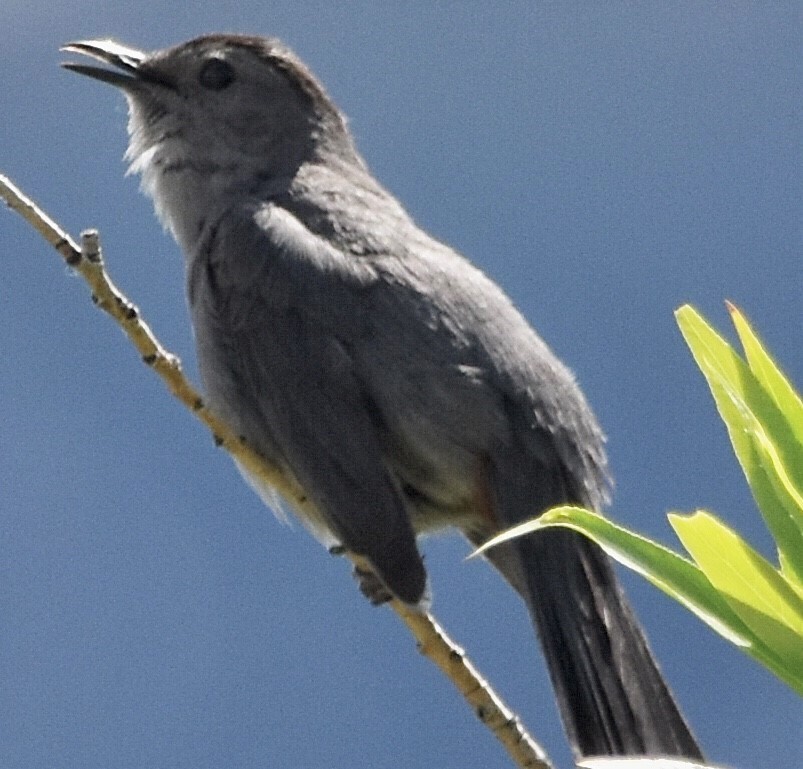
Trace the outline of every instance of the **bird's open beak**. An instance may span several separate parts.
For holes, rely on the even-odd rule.
[[[65,52],[81,54],[93,58],[118,69],[110,69],[71,62],[66,62],[61,65],[65,68],[122,88],[126,88],[143,79],[143,71],[139,68],[147,56],[144,52],[121,44],[111,40],[98,40],[79,41],[66,44],[60,50]]]

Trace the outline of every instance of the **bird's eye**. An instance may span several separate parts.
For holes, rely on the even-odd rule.
[[[199,81],[205,88],[218,91],[227,88],[235,79],[235,73],[233,68],[228,62],[221,58],[215,57],[207,60],[203,65],[199,74]]]

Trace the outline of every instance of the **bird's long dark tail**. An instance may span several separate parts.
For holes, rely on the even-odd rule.
[[[609,559],[597,545],[571,530],[553,529],[519,540],[514,544],[522,558],[525,584],[521,585],[546,657],[564,725],[576,753],[582,756],[603,755],[669,755],[701,760],[703,756],[660,672],[641,629],[617,581]]]

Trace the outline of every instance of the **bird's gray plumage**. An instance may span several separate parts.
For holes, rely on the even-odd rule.
[[[416,227],[399,203],[374,180],[355,148],[345,120],[307,68],[276,40],[214,34],[150,55],[104,40],[67,46],[116,67],[112,70],[70,63],[68,67],[123,88],[130,106],[128,157],[187,259],[188,293],[202,378],[210,403],[249,443],[298,481],[319,512],[307,525],[328,545],[337,544],[366,557],[384,586],[404,601],[416,604],[426,596],[426,576],[414,537],[423,531],[454,526],[475,543],[564,501],[600,508],[608,498],[608,479],[602,433],[575,380],[496,285],[465,259]],[[489,557],[527,602],[546,654],[564,721],[579,754],[701,754],[661,677],[604,554],[572,531],[550,532],[492,550]]]

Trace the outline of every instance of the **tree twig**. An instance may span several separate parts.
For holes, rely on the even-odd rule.
[[[82,233],[80,246],[55,222],[5,176],[0,175],[0,196],[10,208],[20,214],[62,257],[69,267],[78,272],[91,287],[93,301],[119,324],[146,364],[159,375],[172,394],[212,431],[217,444],[223,447],[246,469],[274,488],[294,506],[302,510],[311,510],[312,504],[300,487],[256,452],[207,407],[201,395],[183,375],[179,359],[164,348],[140,315],[138,308],[116,288],[105,270],[97,230],[88,230]],[[527,733],[516,716],[493,691],[485,679],[479,674],[462,649],[452,642],[429,613],[420,612],[398,601],[392,601],[390,605],[408,628],[416,640],[419,651],[433,662],[454,684],[478,717],[503,745],[517,766],[529,769],[553,769],[545,752]],[[359,563],[359,556],[346,552],[355,563]]]

